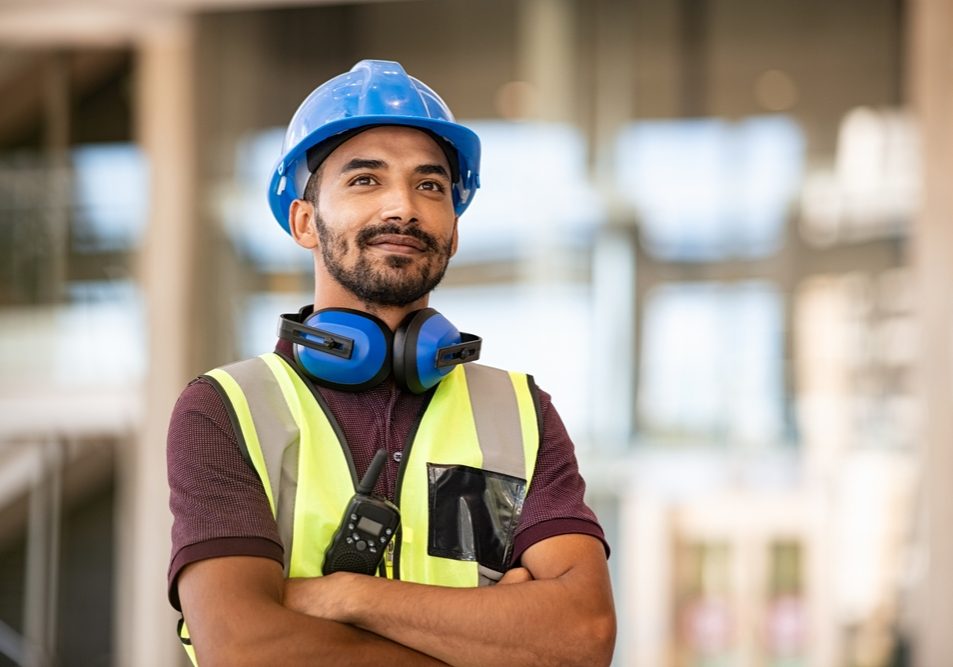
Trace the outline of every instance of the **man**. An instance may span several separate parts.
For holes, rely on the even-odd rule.
[[[211,371],[188,386],[175,408],[169,434],[170,504],[175,518],[168,594],[188,625],[179,629],[191,656],[203,667],[219,665],[606,665],[612,658],[615,624],[603,532],[585,503],[571,443],[549,397],[526,376],[468,363],[479,351],[478,338],[459,332],[426,304],[458,246],[458,219],[478,186],[479,140],[456,122],[438,95],[392,62],[364,61],[313,91],[292,119],[270,190],[271,208],[282,227],[315,258],[314,306],[283,317],[276,352]],[[379,449],[387,454],[375,491],[399,508],[401,524],[391,540],[380,522],[346,515],[355,487]]]

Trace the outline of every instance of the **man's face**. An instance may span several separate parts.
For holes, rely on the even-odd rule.
[[[321,165],[315,219],[322,259],[331,277],[368,305],[406,306],[428,294],[439,283],[456,248],[457,236],[447,157],[432,138],[423,132],[408,127],[384,126],[362,132],[338,147]]]

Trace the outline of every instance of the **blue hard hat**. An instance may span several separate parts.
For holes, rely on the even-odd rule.
[[[308,166],[308,151],[333,137],[361,128],[382,125],[401,125],[419,128],[448,143],[456,154],[458,165],[451,165],[451,170],[457,178],[451,190],[456,214],[462,214],[470,203],[479,185],[480,141],[473,131],[457,123],[444,101],[427,85],[407,74],[398,62],[363,59],[348,72],[335,77],[316,88],[301,104],[289,123],[282,148],[282,157],[275,166],[269,189],[269,204],[274,215],[285,231],[289,232],[288,213],[292,201],[302,196],[311,172]]]

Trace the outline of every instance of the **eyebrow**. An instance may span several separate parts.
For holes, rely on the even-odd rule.
[[[415,168],[415,173],[423,175],[441,175],[445,177],[449,180],[450,176],[446,168],[438,164],[423,164]]]
[[[353,158],[342,167],[341,172],[343,174],[351,171],[364,169],[377,170],[387,168],[387,163],[381,160],[376,159],[358,158]]]
[[[389,166],[385,161],[377,159],[361,158],[353,158],[342,167],[341,172],[343,174],[357,170],[378,170],[385,169]],[[414,170],[415,173],[423,175],[441,175],[449,179],[450,176],[446,168],[439,164],[420,164]]]

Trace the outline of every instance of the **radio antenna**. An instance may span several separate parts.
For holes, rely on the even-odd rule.
[[[387,454],[386,449],[379,449],[376,453],[365,474],[361,480],[357,488],[357,494],[370,495],[375,485],[383,467]]]

